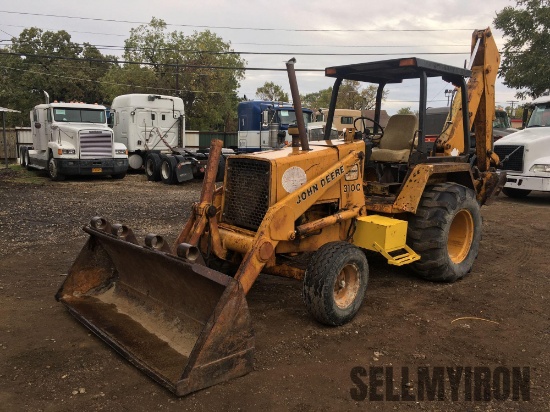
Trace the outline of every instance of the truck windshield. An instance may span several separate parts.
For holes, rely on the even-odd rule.
[[[57,122],[69,122],[92,123],[106,123],[105,111],[103,110],[86,109],[66,108],[53,108],[54,116],[54,120]]]
[[[279,122],[282,124],[291,124],[296,122],[296,115],[295,111],[287,110],[278,110],[279,118]],[[308,113],[303,112],[304,123],[307,125],[309,122],[310,118],[310,114]]]
[[[505,111],[496,111],[495,114],[495,119],[493,123],[493,128],[503,128],[501,129],[509,128],[511,127],[508,115]]]
[[[532,113],[528,123],[527,127],[550,127],[550,103],[545,103],[547,104],[542,104],[535,106]]]

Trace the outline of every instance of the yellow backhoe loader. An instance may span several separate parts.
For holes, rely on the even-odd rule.
[[[142,247],[128,227],[96,217],[84,229],[90,236],[56,296],[72,314],[127,359],[165,387],[180,396],[250,372],[253,366],[254,336],[245,297],[261,272],[303,279],[303,300],[313,318],[326,325],[340,325],[350,321],[363,303],[369,274],[365,250],[380,252],[393,266],[410,265],[421,277],[437,281],[452,282],[468,274],[478,253],[481,231],[480,208],[502,183],[494,169],[499,160],[492,152],[492,122],[494,114],[494,85],[499,65],[499,55],[489,28],[472,33],[472,71],[412,57],[326,68],[325,75],[335,78],[324,141],[307,142],[293,60],[286,63],[297,117],[291,147],[228,157],[223,186],[215,187],[215,176],[221,149],[220,142],[213,142],[199,203],[193,204],[191,217],[171,246],[159,235],[148,235]],[[379,85],[374,119],[356,118],[356,127],[347,129],[343,140],[329,140],[340,83],[346,79]],[[446,80],[457,88],[450,125],[430,148],[423,140],[428,77]],[[418,115],[392,115],[384,130],[379,123],[384,86],[416,78],[420,87]],[[475,122],[476,154],[470,152],[470,129]]]

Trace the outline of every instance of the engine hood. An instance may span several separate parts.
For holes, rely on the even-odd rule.
[[[496,143],[495,141],[495,146],[502,145],[523,145],[527,143],[534,143],[539,142],[546,141],[550,142],[550,127],[535,127],[531,128],[527,128],[500,138]]]

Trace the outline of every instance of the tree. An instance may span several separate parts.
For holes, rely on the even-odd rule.
[[[397,111],[397,114],[413,114],[413,112],[410,107],[403,107]]]
[[[311,93],[301,96],[301,101],[303,106],[313,109],[319,109],[328,108],[330,103],[332,92],[332,87],[321,90],[320,91]]]
[[[153,18],[150,23],[131,29],[129,38],[125,42],[124,60],[130,62],[117,67],[113,67],[104,79],[106,83],[110,83],[109,94],[111,99],[120,94],[136,92],[177,95],[185,101],[188,128],[202,130],[231,130],[236,124],[236,112],[239,99],[237,93],[239,82],[244,76],[245,61],[231,49],[230,45],[208,30],[186,36],[183,32],[167,32],[167,26],[164,20]]]
[[[376,101],[377,85],[369,85],[365,88],[361,88],[361,81],[344,80],[339,88],[336,108],[341,109],[354,109],[358,110],[362,109],[369,110],[374,109]],[[308,94],[301,96],[303,105],[313,109],[328,108],[329,106],[332,94],[332,87]],[[387,97],[387,92],[384,92],[383,98]]]
[[[285,93],[282,87],[272,82],[265,82],[263,86],[257,88],[256,93],[256,97],[261,100],[271,101],[288,102],[289,98],[287,93]]]
[[[502,53],[502,61],[499,72],[504,78],[504,84],[509,87],[519,89],[515,96],[522,99],[528,97],[536,98],[549,89],[550,81],[550,71],[547,64],[550,60],[550,6],[550,0],[517,0],[516,7],[508,6],[499,12],[494,20],[495,27],[503,31],[506,41]]]
[[[106,61],[112,57],[102,55],[96,47],[86,43],[82,45],[72,42],[69,34],[63,30],[56,32],[46,31],[33,27],[23,30],[17,38],[12,38],[9,46],[3,50],[7,53],[1,54],[3,63],[0,76],[2,83],[0,90],[0,99],[4,105],[21,111],[21,114],[10,116],[12,125],[27,126],[29,121],[29,111],[37,104],[44,102],[43,90],[48,93],[51,100],[64,101],[83,101],[89,103],[103,103],[105,99],[100,80],[112,65]]]

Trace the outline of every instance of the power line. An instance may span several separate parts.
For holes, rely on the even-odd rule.
[[[75,77],[63,75],[58,75],[50,73],[46,73],[30,70],[15,68],[7,66],[0,66],[0,68],[5,69],[29,73],[49,77],[53,77],[62,78],[67,80],[80,81],[92,83],[97,83],[113,85],[120,86],[131,87],[144,89],[168,91],[175,91],[197,93],[216,94],[220,94],[223,92],[213,91],[191,90],[184,90],[172,88],[166,88],[150,86],[145,86],[133,84],[128,84],[112,82],[101,80],[97,80]]]
[[[275,28],[253,27],[212,26],[208,25],[174,24],[166,23],[167,26],[198,28],[215,29],[243,30],[262,31],[304,32],[437,32],[460,31],[472,31],[475,29],[465,28],[428,29],[293,29]],[[149,22],[111,19],[93,18],[89,17],[73,16],[49,14],[10,11],[0,10],[0,13],[23,15],[34,16],[49,17],[82,20],[134,24],[149,24]]]
[[[177,63],[162,63],[140,62],[120,60],[107,60],[87,58],[72,57],[49,55],[42,55],[25,53],[11,52],[0,52],[0,55],[11,55],[29,58],[40,58],[51,59],[66,60],[81,61],[101,63],[126,64],[139,65],[160,66],[164,67],[197,68],[211,69],[257,71],[286,71],[286,68],[268,68],[248,67],[226,66],[201,65]],[[324,69],[299,69],[299,68],[294,71],[309,72],[324,72]]]
[[[164,51],[182,53],[187,53],[211,55],[283,55],[316,56],[388,56],[403,55],[404,52],[394,53],[326,53],[304,52],[264,52],[242,51],[213,51],[205,50],[185,49],[163,48],[127,48],[118,46],[98,45],[89,44],[99,50],[108,50],[112,51],[119,50],[132,51],[136,52],[143,51]],[[468,54],[468,50],[463,52],[416,52],[415,55],[464,55]],[[76,43],[77,46],[84,47],[83,45]],[[20,42],[20,44],[30,43],[28,42]]]

